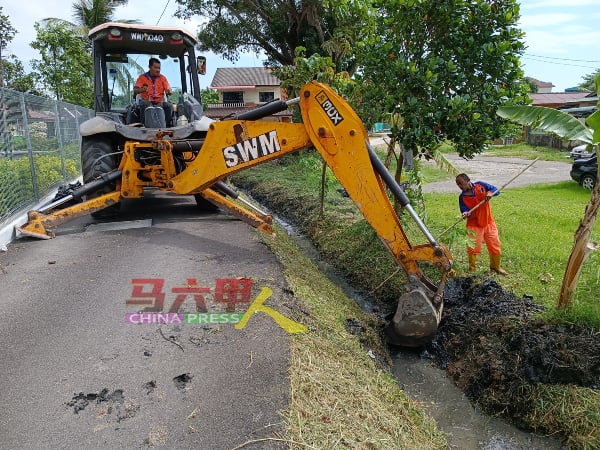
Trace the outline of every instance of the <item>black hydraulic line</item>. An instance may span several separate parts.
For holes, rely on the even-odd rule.
[[[369,145],[368,147],[368,151],[370,159],[374,169],[380,175],[384,182],[394,195],[400,202],[403,207],[409,205],[410,201],[408,197],[384,165]]]
[[[210,187],[224,194],[227,195],[234,199],[238,199],[238,193],[222,181],[218,181],[215,183]]]
[[[78,199],[87,194],[93,192],[114,181],[120,178],[123,171],[117,170],[100,175],[99,177],[77,189],[70,194],[51,203],[38,210],[41,212],[47,211],[57,206],[70,201],[74,199]]]
[[[283,111],[287,109],[289,105],[289,102],[280,100],[274,101],[259,107],[251,110],[226,119],[224,120],[255,120],[275,114],[275,113]]]
[[[115,180],[120,179],[123,171],[115,170],[101,175],[97,178],[90,182],[85,184],[80,188],[75,191],[71,194],[74,200],[75,199],[82,197],[82,196],[95,191]]]
[[[402,207],[406,209],[431,244],[438,246],[437,242],[413,208],[408,197],[378,157],[370,145],[366,140],[366,144],[371,162],[374,169],[381,177],[384,182],[391,191],[395,197],[400,203]]]
[[[268,214],[246,200],[239,196],[237,192],[222,181],[218,181],[209,187],[223,195],[228,196],[234,199],[234,200],[238,200],[259,213],[263,216],[267,216]]]
[[[202,147],[204,143],[204,139],[192,139],[188,140],[177,140],[171,141],[172,149],[175,152],[187,152],[198,151]]]

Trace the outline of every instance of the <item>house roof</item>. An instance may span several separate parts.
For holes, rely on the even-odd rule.
[[[547,82],[541,81],[537,79],[530,77],[525,77],[529,80],[535,84],[540,88],[551,88],[555,86],[551,82]]]
[[[248,68],[217,68],[210,87],[217,90],[246,89],[252,89],[258,86],[279,86],[282,82],[272,74],[270,69],[262,67],[252,67]]]
[[[34,110],[28,110],[28,117],[33,120],[40,121],[54,121],[56,117],[52,114],[46,114],[46,113]]]
[[[587,93],[575,92],[566,92],[564,93],[530,93],[529,95],[532,100],[532,104],[536,106],[542,106],[559,105],[576,100],[580,99],[584,99]]]

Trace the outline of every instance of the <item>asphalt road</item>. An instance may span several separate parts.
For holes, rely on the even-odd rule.
[[[141,306],[125,305],[128,299],[144,300],[143,293],[151,291],[151,284],[141,285],[141,291],[135,292],[133,279],[164,280],[165,312],[175,300],[178,288],[203,287],[208,311],[222,310],[224,305],[216,300],[228,297],[216,293],[220,279],[252,278],[251,301],[265,285],[274,292],[265,304],[289,318],[292,301],[287,294],[278,260],[258,239],[255,229],[222,213],[204,214],[198,212],[191,197],[158,197],[127,203],[119,220],[142,220],[140,228],[105,231],[90,226],[91,217],[62,225],[55,239],[45,241],[23,238],[9,245],[8,252],[0,253],[0,275],[2,315],[0,357],[0,449],[129,449],[159,447],[174,449],[231,449],[246,442],[274,436],[284,426],[279,412],[289,404],[289,336],[268,314],[255,313],[241,331],[230,324],[125,324],[125,314],[138,312]],[[263,441],[247,448],[284,448],[276,441]],[[195,303],[186,299],[183,311],[195,312]],[[238,303],[234,310],[244,312],[249,303]]]
[[[533,161],[516,158],[489,156],[485,153],[480,154],[471,159],[463,158],[453,153],[447,153],[446,157],[453,165],[470,177],[472,181],[485,181],[497,187],[501,187],[517,176],[507,187],[507,189],[535,184],[554,183],[571,180],[569,172],[573,161],[565,157],[565,161],[536,161],[532,166],[528,167]],[[428,183],[422,187],[424,192],[435,192],[458,193],[459,191],[453,178],[447,180]],[[372,146],[387,146],[388,138],[375,137],[370,140]],[[422,164],[434,164],[423,160]]]
[[[472,181],[485,181],[499,188],[512,180],[506,189],[534,184],[553,183],[571,180],[569,173],[573,162],[565,157],[565,161],[536,161],[532,166],[528,167],[533,161],[516,158],[499,157],[479,155],[469,160],[462,158],[455,154],[447,154],[446,156],[454,166],[469,176]],[[460,193],[453,178],[445,181],[428,183],[423,187],[423,192],[449,192]]]

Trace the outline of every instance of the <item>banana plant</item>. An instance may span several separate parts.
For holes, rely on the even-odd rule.
[[[520,124],[551,132],[565,139],[577,139],[591,145],[595,145],[597,156],[600,156],[600,152],[597,145],[600,141],[600,109],[586,119],[585,124],[566,113],[551,108],[521,105],[523,106],[507,106],[498,108],[497,114],[501,117]],[[586,207],[583,217],[574,235],[574,244],[567,263],[557,304],[557,309],[564,309],[572,305],[583,264],[592,252],[600,247],[597,243],[589,242],[600,204],[600,168],[596,185],[592,191],[590,200]],[[597,89],[600,94],[600,75],[596,80]]]

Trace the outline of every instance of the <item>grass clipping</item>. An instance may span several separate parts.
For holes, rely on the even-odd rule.
[[[367,324],[371,319],[360,310],[354,301],[346,297],[340,288],[327,279],[295,246],[280,229],[276,238],[265,236],[264,240],[283,263],[287,283],[306,315],[301,321],[310,328],[307,333],[291,338],[290,382],[291,388],[290,408],[282,413],[287,423],[287,437],[290,448],[405,449],[429,449],[446,448],[445,436],[437,430],[435,422],[413,401],[404,394],[381,361],[387,358],[379,337],[368,331],[373,327],[365,326],[360,337],[347,331],[345,324],[349,321]]]

